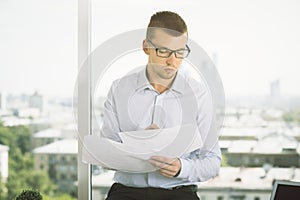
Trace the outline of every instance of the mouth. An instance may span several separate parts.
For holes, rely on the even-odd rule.
[[[168,73],[172,73],[175,72],[175,69],[171,68],[165,68],[164,71]]]

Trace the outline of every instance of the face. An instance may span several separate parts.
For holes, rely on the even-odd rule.
[[[177,37],[171,35],[161,30],[156,30],[154,38],[151,39],[152,45],[149,41],[144,41],[144,51],[148,56],[148,64],[147,68],[148,76],[155,80],[162,80],[168,81],[166,80],[172,81],[175,77],[178,70],[182,62],[182,59],[176,57],[173,52],[170,57],[164,58],[157,56],[155,48],[153,46],[154,45],[158,48],[163,47],[172,50],[184,49],[187,41],[187,34],[184,34]]]

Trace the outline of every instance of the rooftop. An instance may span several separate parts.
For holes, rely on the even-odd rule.
[[[46,145],[41,147],[35,148],[33,151],[34,154],[77,154],[78,152],[78,143],[77,139],[71,138],[68,139],[60,140]]]
[[[250,190],[271,190],[274,179],[287,180],[300,181],[300,169],[292,168],[271,168],[266,175],[265,168],[250,168],[228,167],[221,167],[220,171],[218,176],[210,180],[199,184],[199,188],[206,189],[226,189],[230,188]],[[108,187],[112,185],[113,181],[114,171],[107,171],[103,173],[92,177],[92,183],[93,187]]]
[[[34,134],[33,135],[34,138],[61,138],[62,136],[62,131],[58,129],[46,129],[41,131],[40,131]]]

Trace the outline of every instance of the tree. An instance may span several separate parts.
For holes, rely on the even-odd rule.
[[[22,170],[17,173],[13,171],[11,172],[9,176],[6,184],[8,191],[8,199],[12,199],[13,198],[18,194],[25,188],[31,188],[35,190],[37,190],[45,194],[52,195],[57,190],[57,186],[51,182],[49,178],[47,173],[43,172],[35,171],[32,169],[30,170]]]
[[[3,184],[1,173],[0,174],[0,199],[7,199],[6,196],[6,188],[4,182]]]
[[[41,200],[43,199],[41,194],[38,191],[29,189],[30,190],[25,190],[20,194],[16,197],[16,200]]]
[[[54,196],[48,197],[50,196],[44,195],[44,200],[76,200],[76,198],[74,198],[67,194],[61,194],[63,195]]]
[[[0,199],[13,199],[22,192],[25,188],[31,188],[39,191],[50,199],[53,199],[54,196],[58,198],[57,200],[74,200],[67,195],[59,199],[57,195],[62,195],[58,190],[58,186],[52,183],[47,172],[34,171],[33,162],[33,156],[31,152],[30,145],[30,137],[31,129],[24,126],[4,127],[0,120],[0,144],[3,144],[9,146],[9,175],[5,187],[0,184]]]
[[[0,125],[0,144],[1,144],[5,145],[10,146],[15,139],[15,136],[8,128],[4,127],[1,123]]]
[[[300,111],[295,111],[295,110],[293,111],[285,112],[282,117],[285,122],[289,123],[294,122],[300,124]]]
[[[14,127],[9,127],[9,129],[16,137],[16,142],[17,146],[20,148],[22,154],[26,153],[31,151],[30,138],[31,140],[31,132],[32,132],[30,128],[26,126],[12,126]]]

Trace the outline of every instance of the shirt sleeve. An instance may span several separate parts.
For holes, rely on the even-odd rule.
[[[198,105],[198,111],[196,120],[200,135],[203,142],[203,146],[201,148],[181,157],[180,159],[181,165],[181,170],[177,178],[185,179],[185,180],[198,182],[205,181],[216,176],[219,171],[221,163],[221,153],[220,148],[218,142],[218,135],[216,127],[216,118],[211,96],[209,91],[201,89],[202,88],[198,86],[199,90],[194,90]]]
[[[102,127],[100,131],[100,136],[106,138],[111,139],[115,141],[121,142],[121,140],[118,134],[120,131],[118,118],[115,103],[115,93],[117,82],[116,80],[112,85],[107,96],[107,98],[104,104],[103,119],[103,123]]]

